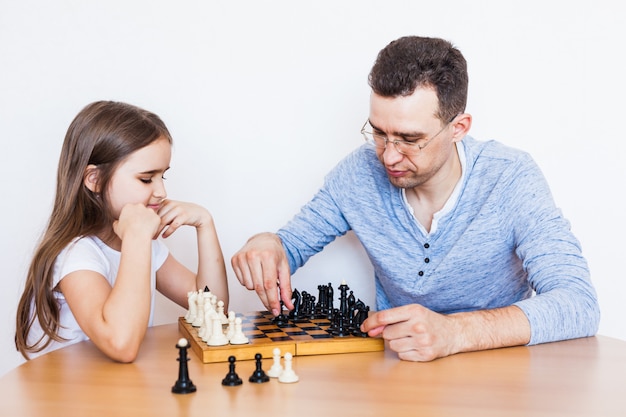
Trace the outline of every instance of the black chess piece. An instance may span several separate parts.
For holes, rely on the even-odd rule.
[[[348,313],[348,309],[347,292],[350,288],[344,283],[343,283],[338,287],[340,291],[340,304],[339,311],[344,315],[342,316],[346,317]]]
[[[349,336],[349,333],[346,322],[346,319],[341,311],[339,311],[337,315],[337,321],[335,326],[332,331],[331,331],[333,335],[340,337],[344,337]]]
[[[179,368],[178,379],[175,384],[172,388],[172,393],[184,394],[196,392],[196,388],[192,381],[189,378],[187,362],[189,361],[187,354],[189,343],[186,339],[180,339],[176,346],[179,350],[179,357],[176,359],[179,363]]]
[[[272,322],[278,326],[279,327],[283,327],[289,324],[289,318],[284,312],[284,303],[281,299],[280,304],[280,311],[279,315],[273,318]]]
[[[352,334],[355,336],[364,337],[368,337],[367,333],[361,331],[360,327],[365,320],[368,316],[369,312],[369,306],[365,306],[364,302],[358,299],[354,306],[355,312],[354,311]]]
[[[334,301],[333,299],[334,295],[334,291],[331,283],[329,281],[327,290],[327,306],[329,310],[329,315],[332,315],[334,310]]]
[[[235,356],[229,356],[228,360],[229,362],[229,372],[222,381],[222,385],[229,386],[236,386],[241,385],[243,381],[239,377],[235,371],[235,364],[236,360]]]
[[[290,320],[295,321],[297,322],[300,318],[301,302],[301,295],[298,289],[294,288],[292,292],[292,297],[294,308],[289,312],[288,317]]]
[[[259,383],[269,382],[269,376],[263,371],[262,366],[262,355],[259,353],[255,354],[256,365],[256,369],[250,377],[248,382]]]

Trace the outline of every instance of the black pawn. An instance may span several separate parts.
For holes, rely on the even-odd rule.
[[[255,354],[256,365],[256,369],[250,377],[249,382],[257,383],[261,383],[268,382],[270,378],[266,374],[262,369],[262,355],[259,353]]]
[[[281,299],[280,304],[280,314],[272,319],[273,324],[275,324],[279,327],[283,327],[287,325],[289,322],[289,317],[285,314],[284,313],[284,303]]]
[[[172,393],[184,394],[196,392],[196,388],[192,381],[189,378],[187,362],[189,361],[187,354],[189,344],[186,339],[181,339],[176,346],[179,350],[179,357],[176,359],[179,363],[179,368],[178,379],[175,384],[172,388]]]
[[[229,362],[229,372],[222,381],[222,385],[229,386],[237,386],[242,384],[242,380],[235,371],[235,364],[236,360],[235,356],[229,356],[228,360]]]

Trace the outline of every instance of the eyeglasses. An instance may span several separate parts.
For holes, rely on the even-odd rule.
[[[361,130],[361,133],[367,143],[381,149],[386,149],[388,143],[393,143],[394,146],[397,152],[404,155],[411,156],[419,154],[425,147],[447,128],[450,123],[458,116],[456,114],[449,122],[444,125],[442,129],[429,139],[417,141],[397,140],[391,140],[385,135],[376,133],[366,130],[366,128],[369,124],[369,119],[365,122]]]

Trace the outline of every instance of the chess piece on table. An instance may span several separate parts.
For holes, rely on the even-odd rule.
[[[179,366],[178,378],[173,387],[172,388],[172,392],[181,394],[192,393],[196,391],[196,387],[190,379],[189,376],[187,363],[189,360],[187,353],[189,344],[186,338],[180,338],[176,346],[179,350],[179,356],[177,359]]]
[[[243,382],[236,373],[235,368],[235,364],[236,360],[235,356],[229,356],[228,360],[229,364],[229,371],[225,377],[222,381],[222,385],[229,386],[237,386],[242,384]]]
[[[276,348],[273,349],[273,363],[271,367],[268,371],[267,374],[269,377],[278,378],[282,372],[283,368],[280,362],[281,358],[281,353],[280,349],[276,347]]]
[[[249,382],[257,383],[261,383],[268,382],[269,378],[263,370],[262,367],[262,355],[259,353],[255,354],[256,368],[252,375],[249,377]]]
[[[285,365],[282,373],[278,376],[278,381],[282,383],[293,383],[298,382],[299,378],[293,369],[292,364],[292,354],[288,351],[284,356]]]

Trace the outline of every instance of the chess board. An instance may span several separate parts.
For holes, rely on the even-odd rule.
[[[189,340],[192,349],[204,363],[227,362],[229,356],[233,355],[239,360],[247,360],[254,359],[255,354],[259,353],[265,358],[272,358],[274,348],[279,347],[283,356],[287,351],[296,356],[380,351],[384,350],[384,339],[377,337],[346,336],[342,337],[332,335],[327,330],[330,325],[329,321],[325,319],[314,319],[296,323],[291,322],[280,327],[272,322],[273,316],[270,312],[251,312],[241,315],[243,332],[249,340],[248,344],[240,345],[208,346],[198,335],[198,329],[187,323],[184,317],[180,317],[178,323],[180,333]]]

